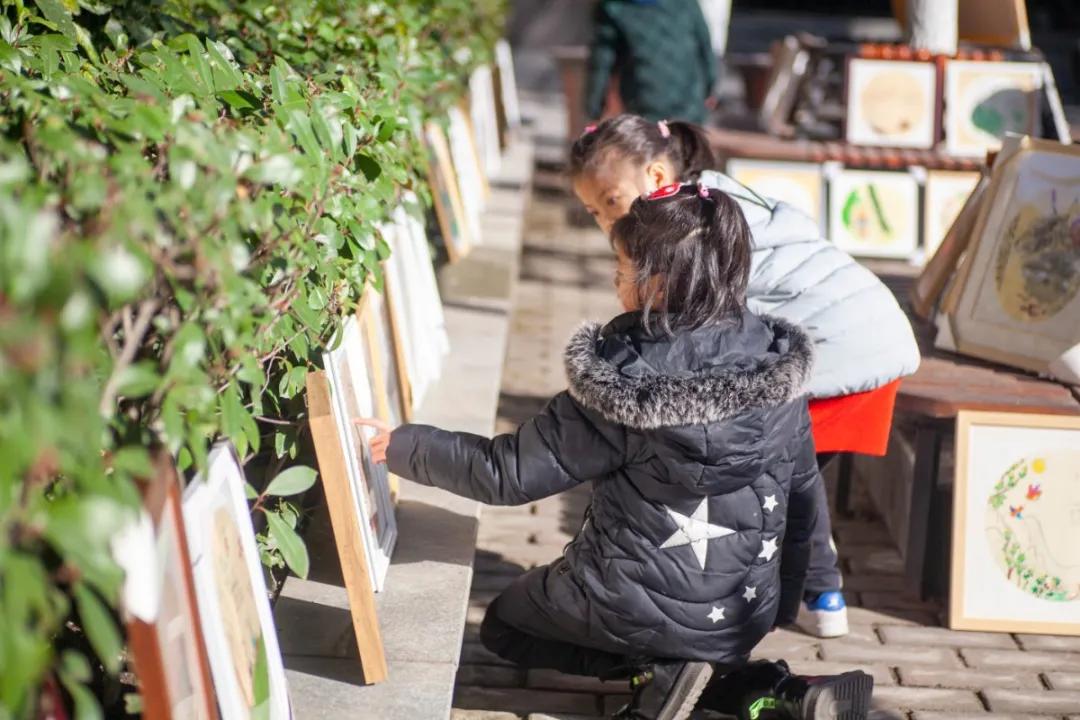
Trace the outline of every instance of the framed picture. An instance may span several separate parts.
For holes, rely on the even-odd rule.
[[[495,58],[498,82],[498,98],[503,111],[508,129],[513,130],[521,126],[521,113],[515,74],[515,68],[510,44],[505,39],[501,39],[496,42],[495,49]]]
[[[1080,487],[1080,417],[961,411],[957,417],[951,584],[949,610],[950,628],[968,630],[1080,635]]]
[[[923,228],[924,247],[927,259],[934,255],[974,190],[980,179],[980,172],[973,172],[930,170],[927,175],[924,187]]]
[[[918,185],[911,173],[899,172],[844,170],[836,172],[829,182],[829,238],[840,248],[856,256],[907,259],[913,255],[918,245]]]
[[[375,375],[377,417],[395,427],[409,421],[412,415],[412,410],[408,400],[410,393],[402,368],[404,357],[395,334],[388,303],[382,294],[369,291],[365,309],[367,316],[365,324],[372,371]]]
[[[931,62],[849,58],[846,75],[847,109],[845,125],[846,138],[849,143],[865,145],[929,149],[935,145],[938,133],[938,90],[936,65]]]
[[[308,373],[307,384],[308,419],[336,546],[349,603],[351,619],[358,650],[362,681],[368,685],[387,679],[388,669],[376,608],[368,548],[370,540],[363,517],[357,511],[359,499],[347,448],[342,441],[337,404],[332,394],[329,378],[325,370]]]
[[[429,122],[425,127],[424,134],[429,156],[428,177],[440,230],[450,261],[455,262],[468,254],[472,244],[472,228],[466,216],[447,140],[442,128],[437,123]]]
[[[1043,81],[1043,69],[1040,63],[967,61],[951,60],[946,63],[944,99],[945,148],[948,153],[959,156],[982,157],[989,151],[998,150],[1006,133],[1037,136],[1040,130],[1040,113],[1039,102]]]
[[[962,256],[969,244],[972,231],[979,215],[989,182],[989,176],[981,173],[980,178],[934,253],[930,255],[911,291],[912,309],[918,317],[929,320],[952,277],[957,270]]]
[[[210,452],[206,474],[196,478],[183,493],[183,512],[199,611],[207,646],[210,668],[222,716],[226,718],[266,718],[284,720],[291,717],[283,665],[245,493],[245,481],[239,461],[230,443],[219,443]]]
[[[449,111],[448,139],[451,157],[458,181],[458,186],[471,238],[478,244],[482,242],[480,217],[488,192],[488,186],[474,141],[473,131],[467,114],[459,106],[452,106]]]
[[[758,114],[760,126],[770,134],[782,136],[791,134],[790,118],[801,87],[810,65],[810,52],[804,48],[797,37],[790,35],[771,47],[772,65],[763,102]]]
[[[470,76],[468,97],[469,105],[469,115],[483,172],[487,178],[498,172],[501,163],[501,154],[493,72],[490,66],[485,65],[476,68]]]
[[[727,164],[727,174],[738,182],[753,190],[764,197],[785,202],[804,212],[816,222],[819,227],[823,227],[824,207],[824,183],[821,165],[811,163],[783,162],[741,159],[730,159]]]
[[[153,458],[154,474],[142,483],[144,524],[133,532],[123,532],[114,545],[114,551],[125,572],[124,603],[128,641],[143,700],[143,716],[149,720],[216,720],[218,716],[202,623],[200,618],[181,505],[180,484],[173,462],[166,452],[158,451]]]
[[[336,348],[324,353],[323,360],[329,384],[334,416],[341,445],[344,449],[356,512],[363,530],[372,586],[377,593],[382,590],[397,536],[397,528],[386,466],[373,461],[369,444],[372,429],[357,427],[353,419],[376,417],[376,409],[366,336],[364,310],[362,306],[358,314],[347,317],[342,328],[341,338]]]
[[[947,309],[952,336],[960,352],[1053,376],[1067,383],[1080,384],[1080,184],[1080,147],[1027,138],[1011,138],[994,163],[992,180],[955,289],[955,303]]]
[[[415,211],[419,206],[419,201],[412,192],[404,192],[401,197],[401,203],[394,209],[391,219],[399,234],[399,260],[409,269],[404,278],[409,282],[407,291],[417,297],[422,315],[417,317],[417,327],[424,328],[436,357],[441,359],[449,350],[449,341],[440,292],[432,260],[430,248],[423,221]]]

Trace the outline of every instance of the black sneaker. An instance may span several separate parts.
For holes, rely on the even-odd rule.
[[[716,675],[703,694],[701,707],[737,716],[741,720],[762,720],[766,718],[784,718],[788,720],[866,720],[873,690],[873,678],[865,673],[856,671],[833,676],[810,677],[792,674],[787,664],[782,660],[778,662],[759,661],[729,672]]]
[[[713,672],[712,664],[705,662],[680,662],[657,662],[640,670],[631,677],[630,683],[633,695],[630,703],[612,716],[613,720],[687,720],[693,711],[698,699],[708,684]]]

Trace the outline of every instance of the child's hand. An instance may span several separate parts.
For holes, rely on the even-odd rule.
[[[368,426],[375,428],[377,432],[375,436],[370,439],[369,443],[372,454],[372,459],[377,463],[384,464],[386,460],[387,451],[393,429],[390,425],[376,418],[354,418],[352,423],[358,427]]]

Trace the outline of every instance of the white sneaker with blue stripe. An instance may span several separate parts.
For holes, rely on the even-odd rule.
[[[819,594],[814,598],[803,603],[797,623],[804,631],[814,636],[822,638],[832,638],[847,635],[849,631],[846,606],[842,592],[838,591],[830,591]]]

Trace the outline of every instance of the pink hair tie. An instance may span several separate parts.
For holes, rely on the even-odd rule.
[[[699,183],[698,188],[699,186],[699,193],[700,197],[706,199],[710,197],[710,189],[703,185]]]
[[[589,135],[597,130],[597,124],[589,124],[584,128],[583,135]]]
[[[658,121],[657,125],[662,138],[666,139],[670,138],[671,134],[669,126],[666,120]]]

